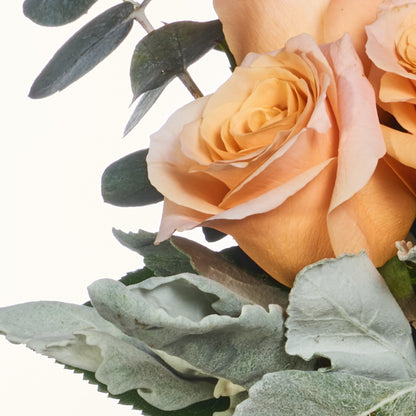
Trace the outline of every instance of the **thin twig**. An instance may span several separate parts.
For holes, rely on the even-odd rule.
[[[190,75],[186,69],[182,72],[182,73],[178,75],[178,77],[195,99],[203,97],[203,94],[195,83]]]

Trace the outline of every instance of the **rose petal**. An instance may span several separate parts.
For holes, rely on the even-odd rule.
[[[397,34],[404,19],[409,13],[409,7],[413,9],[416,5],[416,0],[409,0],[405,2],[401,1],[393,1],[385,2],[378,13],[377,20],[366,28],[368,40],[366,46],[366,53],[374,64],[381,69],[388,72],[392,72],[405,77],[416,80],[416,75],[411,74],[407,71],[399,64],[398,59],[395,40]]]
[[[404,239],[407,234],[416,215],[416,201],[405,185],[391,169],[383,159],[379,163],[376,170],[366,186],[345,202],[330,213],[328,217],[328,229],[334,251],[337,256],[345,252],[358,254],[363,248],[365,250],[376,267],[382,266],[387,260],[395,255],[395,241]]]
[[[366,38],[364,26],[375,20],[378,0],[366,0],[364,8],[361,0],[254,0],[214,0],[214,6],[223,26],[227,41],[238,63],[242,62],[248,52],[265,53],[282,48],[287,40],[302,33],[307,33],[313,36],[318,44],[335,41],[345,33],[350,33],[354,44],[362,58],[365,58],[364,47]]]
[[[271,190],[236,206],[211,217],[212,220],[221,219],[228,219],[230,220],[241,219],[254,214],[263,213],[273,209],[281,205],[289,198],[301,190],[327,167],[336,158],[332,158],[325,161],[302,173],[278,187]]]
[[[339,113],[339,149],[337,177],[330,209],[331,211],[350,198],[366,184],[374,172],[378,161],[385,153],[385,146],[378,119],[373,88],[364,75],[362,66],[348,35],[344,35],[340,40],[329,45],[324,51],[332,64],[337,82]]]
[[[409,102],[416,105],[416,89],[412,81],[408,79],[393,73],[386,73],[382,75],[380,82],[380,92],[379,97],[381,101],[386,102]]]
[[[147,159],[149,180],[165,197],[186,206],[195,206],[199,210],[206,213],[215,214],[221,211],[218,206],[228,189],[222,182],[213,177],[200,172],[189,174],[195,162],[187,158],[181,151],[180,147],[181,143],[179,139],[184,125],[191,123],[201,117],[203,109],[209,97],[205,97],[191,103],[180,109],[171,117],[159,131],[151,136],[151,144]]]
[[[287,0],[214,0],[214,6],[222,23],[227,42],[237,62],[241,63],[248,52],[265,53],[282,48],[288,39],[304,32],[311,34],[319,44],[324,42],[322,17],[331,0],[299,0],[295,1]]]
[[[291,286],[298,271],[307,265],[326,257],[333,257],[334,253],[331,247],[326,225],[327,214],[331,196],[331,190],[335,180],[336,164],[334,160],[329,162],[323,170],[299,192],[294,194],[278,207],[259,215],[252,215],[238,221],[226,220],[208,221],[208,225],[233,236],[241,248],[256,262],[265,270],[283,284]]]
[[[291,139],[271,155],[268,160],[263,162],[261,166],[227,194],[221,204],[221,208],[231,208],[237,205],[245,203],[251,200],[256,200],[257,207],[252,206],[253,213],[263,212],[266,201],[274,201],[275,205],[269,208],[274,208],[290,195],[300,189],[301,185],[308,183],[322,168],[326,163],[337,155],[338,142],[336,134],[336,129],[332,129],[325,133],[319,133],[306,129]],[[228,212],[227,216],[235,214]]]
[[[415,135],[404,132],[399,131],[386,126],[382,126],[383,135],[386,143],[387,153],[401,163],[405,165],[416,169],[416,140]],[[416,171],[415,174],[416,177]]]
[[[416,170],[403,164],[399,162],[389,155],[385,155],[384,160],[395,174],[396,174],[408,189],[411,194],[416,197]]]
[[[178,205],[171,201],[165,198],[163,209],[163,215],[158,234],[155,241],[155,245],[170,238],[175,231],[182,231],[191,229],[199,225],[210,216],[194,210]]]
[[[360,58],[363,63],[367,74],[370,64],[367,56],[365,53],[365,45],[367,38],[364,26],[373,23],[376,18],[379,0],[366,0],[364,6],[362,0],[332,0],[329,4],[325,15],[324,36],[325,42],[332,42],[340,38],[347,32],[352,39],[355,48]]]

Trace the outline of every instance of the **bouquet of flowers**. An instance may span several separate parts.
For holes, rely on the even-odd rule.
[[[35,80],[29,96],[41,99],[67,87],[96,66],[125,39],[136,21],[149,33],[136,45],[129,72],[134,99],[139,101],[124,131],[133,135],[137,126],[171,81],[177,76],[196,98],[175,112],[150,139],[149,149],[137,151],[114,162],[102,174],[102,194],[105,202],[118,206],[140,206],[164,202],[159,233],[112,231],[121,244],[143,256],[145,267],[116,280],[101,279],[88,286],[90,301],[82,305],[54,302],[32,302],[0,308],[0,331],[10,342],[21,343],[79,373],[103,391],[147,415],[254,416],[313,416],[416,415],[416,251],[412,229],[416,215],[416,0],[255,0],[213,0],[218,20],[203,22],[179,21],[154,30],[145,13],[149,0],[137,3],[129,0],[116,5],[92,20],[65,43]],[[213,47],[225,52],[231,68],[230,78],[214,93],[204,97],[186,69]],[[25,0],[24,13],[38,24],[54,26],[74,21],[97,1]],[[217,252],[174,233],[201,226],[207,242],[231,235],[238,245]]]

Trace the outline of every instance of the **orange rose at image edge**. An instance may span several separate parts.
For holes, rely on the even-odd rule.
[[[149,179],[166,198],[158,241],[168,238],[175,231],[202,225],[212,227],[232,235],[243,250],[266,271],[283,284],[291,286],[297,273],[305,266],[326,257],[333,257],[346,252],[358,252],[365,249],[376,266],[380,266],[395,254],[394,241],[405,238],[416,214],[416,199],[384,159],[385,148],[378,121],[372,87],[364,76],[360,61],[348,36],[320,49],[309,35],[301,35],[289,41],[284,49],[274,55],[250,55],[223,86],[213,95],[193,102],[176,112],[159,132],[152,136],[148,159]],[[258,94],[264,86],[278,88],[279,94]],[[283,90],[287,101],[282,103]]]
[[[383,2],[375,22],[366,27],[368,38],[366,49],[368,56],[374,64],[370,72],[370,79],[376,91],[379,105],[384,111],[381,117],[383,133],[385,140],[388,154],[402,164],[412,169],[406,169],[398,166],[401,176],[411,189],[416,193],[416,125],[416,23],[416,1],[389,0]]]

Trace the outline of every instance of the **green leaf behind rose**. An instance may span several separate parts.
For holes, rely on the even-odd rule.
[[[146,266],[158,276],[168,276],[185,272],[197,273],[216,281],[222,284],[237,294],[252,302],[266,307],[274,303],[286,309],[288,302],[288,292],[276,286],[272,286],[256,275],[249,272],[254,269],[252,268],[239,267],[242,263],[229,260],[244,258],[251,266],[250,260],[237,249],[238,257],[235,249],[226,249],[227,256],[223,256],[223,252],[217,253],[193,241],[180,237],[174,236],[169,240],[154,246],[156,234],[141,230],[137,233],[125,233],[119,230],[112,231],[120,243],[143,256]]]

